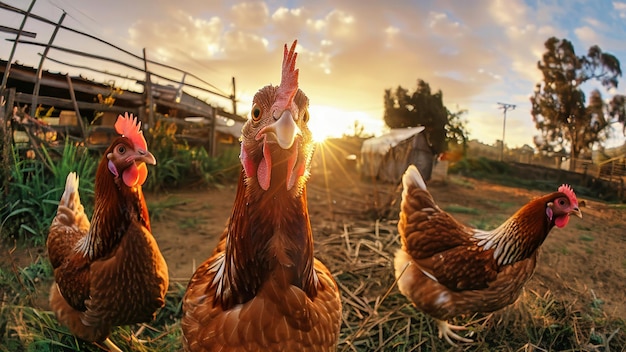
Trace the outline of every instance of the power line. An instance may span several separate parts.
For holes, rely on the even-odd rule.
[[[504,146],[505,140],[506,117],[506,114],[507,110],[514,110],[516,106],[516,105],[512,104],[497,102],[498,106],[499,104],[499,109],[503,109],[503,128],[501,144],[500,161],[503,161]]]

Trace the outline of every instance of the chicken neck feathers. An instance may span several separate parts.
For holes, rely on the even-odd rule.
[[[316,293],[313,266],[313,245],[311,229],[306,206],[306,193],[294,198],[287,192],[276,192],[270,197],[254,197],[246,194],[242,173],[231,218],[227,229],[228,235],[225,247],[223,267],[224,275],[220,284],[225,287],[220,291],[227,293],[221,295],[220,299],[223,309],[228,309],[234,304],[244,303],[255,296],[262,283],[266,281],[273,270],[284,270],[287,284],[294,285],[304,290],[312,298]]]
[[[242,172],[231,218],[214,255],[198,268],[190,281],[184,300],[184,316],[182,322],[187,348],[192,351],[209,351],[223,347],[249,351],[282,349],[289,350],[334,350],[340,322],[341,307],[337,285],[325,266],[313,257],[313,245],[311,229],[306,206],[306,190],[297,198],[285,190],[283,184],[276,184],[277,190],[269,190],[271,197],[248,191]]]
[[[110,252],[119,242],[122,236],[133,223],[144,227],[150,232],[150,225],[147,206],[140,186],[128,187],[123,184],[122,179],[109,176],[108,165],[108,160],[104,157],[98,165],[96,174],[107,175],[103,177],[97,177],[95,185],[95,204],[90,228],[88,234],[77,244],[79,251],[93,260],[100,258]]]

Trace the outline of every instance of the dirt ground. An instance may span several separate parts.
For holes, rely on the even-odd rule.
[[[537,271],[527,287],[541,294],[549,291],[560,300],[571,302],[574,307],[597,305],[610,316],[626,318],[626,208],[584,198],[583,219],[573,217],[564,229],[553,229],[541,249]],[[174,199],[185,203],[162,213],[159,220],[153,222],[153,232],[168,263],[172,280],[185,284],[195,268],[210,255],[223,229],[232,207],[236,187],[234,183],[216,189],[204,190],[188,190],[158,195],[147,195],[148,202],[161,202]],[[387,215],[390,221],[397,219],[397,205],[388,206],[391,200],[399,198],[400,193],[396,185],[374,183],[362,180],[350,165],[338,159],[334,162],[326,160],[326,168],[317,157],[308,187],[308,205],[315,237],[341,233],[345,224],[373,227],[376,216]],[[478,180],[451,175],[445,181],[433,180],[428,186],[441,208],[470,210],[452,212],[461,222],[475,226],[497,226],[533,197],[541,196],[542,192],[496,185]]]

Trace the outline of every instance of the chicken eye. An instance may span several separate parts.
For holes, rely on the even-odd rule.
[[[565,201],[566,200],[560,199],[558,203],[559,205],[564,206],[565,205]]]
[[[304,115],[303,118],[303,122],[306,123],[308,122],[310,117],[309,112],[310,111],[306,110]]]
[[[123,145],[119,145],[117,148],[118,153],[123,154],[126,152],[126,147]]]
[[[255,122],[259,120],[261,116],[261,109],[256,105],[254,105],[252,109],[251,114],[253,121],[255,121]]]

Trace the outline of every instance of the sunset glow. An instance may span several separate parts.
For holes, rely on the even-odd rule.
[[[161,80],[159,84],[170,85],[181,80],[203,89],[185,88],[186,93],[216,106],[231,108],[232,102],[227,97],[234,95],[239,113],[249,111],[254,94],[265,85],[279,85],[284,45],[297,40],[299,86],[311,101],[311,126],[316,140],[355,134],[355,121],[359,121],[366,136],[384,134],[383,114],[385,90],[400,86],[413,92],[418,78],[426,81],[434,92],[442,91],[444,105],[451,111],[465,110],[469,137],[490,144],[502,139],[504,123],[497,101],[517,106],[506,117],[506,144],[510,147],[534,145],[533,138],[538,132],[530,114],[529,96],[543,75],[536,65],[545,51],[544,42],[551,36],[571,40],[579,56],[594,44],[614,56],[625,65],[626,47],[620,44],[626,29],[626,6],[624,0],[597,2],[558,2],[558,6],[535,1],[514,1],[504,6],[502,1],[488,0],[478,7],[470,2],[398,2],[391,6],[383,2],[363,4],[349,1],[317,1],[314,6],[304,1],[238,1],[227,3],[193,0],[176,3],[176,12],[159,2],[137,1],[88,2],[78,11],[68,0],[35,2],[32,13],[55,18],[66,10],[69,16],[62,25],[92,34],[129,52],[191,73],[187,76],[174,73],[174,83]],[[140,92],[143,73],[131,68],[144,66],[124,53],[60,31],[53,45],[126,62],[131,66],[108,64],[99,72],[82,70],[77,66],[91,66],[72,53],[55,50],[45,64],[46,70],[84,76],[97,82],[113,82],[118,87]],[[39,46],[19,45],[16,60],[28,66],[37,67],[41,57]],[[39,34],[37,41],[43,41],[51,31],[50,25],[39,21],[27,21],[25,30]],[[20,17],[9,11],[0,11],[3,27],[20,28]],[[0,41],[0,53],[11,53],[14,34],[4,33]],[[613,94],[624,94],[623,77],[620,86],[609,93],[602,90],[603,98],[609,100]],[[149,68],[166,77],[175,71],[154,64]],[[612,145],[621,145],[626,139],[618,125]],[[7,5],[26,10],[25,0],[6,0]],[[103,72],[116,73],[113,78]]]
[[[355,135],[355,124],[363,127],[363,134],[370,135],[378,135],[383,132],[384,124],[381,117],[380,119],[363,112],[345,111],[338,108],[327,106],[311,105],[309,109],[311,117],[309,123],[309,127],[313,134],[313,139],[318,142],[322,142],[328,138],[337,138],[346,135]]]

